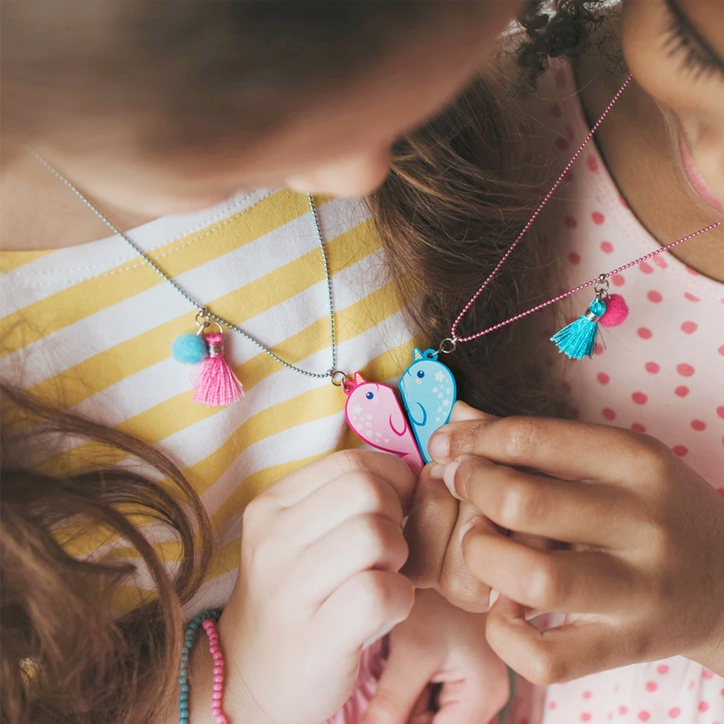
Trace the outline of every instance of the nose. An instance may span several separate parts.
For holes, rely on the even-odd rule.
[[[288,187],[298,191],[333,194],[337,196],[350,197],[363,196],[369,194],[381,185],[387,176],[390,165],[390,147],[384,147],[371,152],[343,157],[287,178],[286,183]]]

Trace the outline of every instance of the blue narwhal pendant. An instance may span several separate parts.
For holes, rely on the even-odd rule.
[[[428,443],[433,433],[448,422],[456,399],[456,384],[452,372],[442,363],[437,360],[438,354],[435,350],[429,349],[422,353],[419,348],[415,348],[413,354],[413,362],[400,377],[399,388],[409,421],[423,459],[427,464],[431,459],[428,450]]]

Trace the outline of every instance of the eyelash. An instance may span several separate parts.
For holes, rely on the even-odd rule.
[[[681,69],[693,75],[695,81],[702,77],[707,78],[717,73],[724,76],[723,72],[714,59],[705,51],[699,47],[696,41],[691,35],[686,28],[682,26],[678,18],[672,14],[670,19],[665,46],[667,53],[671,57],[683,54],[681,61]]]

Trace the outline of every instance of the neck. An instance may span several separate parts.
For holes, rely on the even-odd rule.
[[[10,164],[0,170],[0,250],[11,251],[30,251],[71,247],[107,237],[112,233],[107,226],[94,214],[63,184],[46,169],[29,153],[14,158]],[[103,211],[124,231],[146,223],[151,219],[112,208],[104,207]],[[94,203],[92,194],[88,197]]]

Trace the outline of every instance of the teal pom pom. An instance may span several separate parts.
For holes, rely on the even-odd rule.
[[[173,342],[171,346],[171,351],[174,358],[179,362],[186,364],[197,364],[203,361],[208,355],[207,345],[202,335],[189,333],[178,336]]]
[[[551,339],[557,346],[560,352],[567,355],[569,359],[579,360],[585,357],[592,357],[598,330],[598,319],[606,312],[606,303],[601,298],[595,298],[586,313],[556,333]]]

